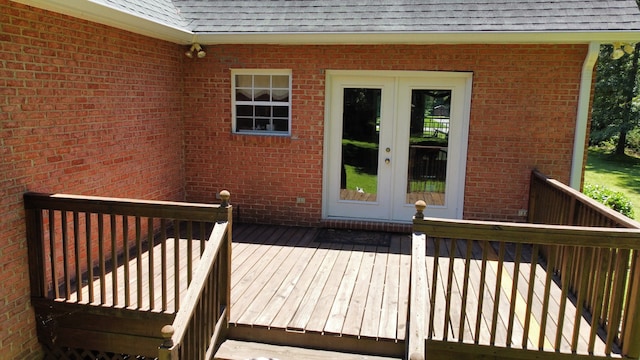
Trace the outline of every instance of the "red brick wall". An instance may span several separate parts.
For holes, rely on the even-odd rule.
[[[182,47],[107,27],[0,0],[0,152],[2,159],[0,170],[0,280],[2,287],[0,294],[0,357],[10,359],[33,359],[42,358],[35,334],[34,315],[29,305],[27,255],[22,194],[26,191],[55,192],[153,199],[184,200],[184,174],[182,150]]]
[[[492,45],[364,46],[313,46],[225,45],[208,47],[208,57],[185,63],[185,76],[186,190],[190,200],[211,201],[219,189],[228,188],[243,221],[268,221],[287,224],[317,223],[321,216],[322,154],[324,125],[325,69],[384,70],[473,71],[473,84],[464,209],[464,217],[470,219],[523,220],[517,217],[518,209],[526,209],[530,171],[535,168],[564,182],[569,180],[580,73],[587,45]],[[231,135],[230,72],[231,68],[290,68],[293,74],[292,138],[238,135]],[[306,204],[295,204],[298,195],[306,198]]]

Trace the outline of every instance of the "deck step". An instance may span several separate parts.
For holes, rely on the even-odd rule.
[[[278,360],[325,360],[329,359],[336,360],[397,360],[400,358],[385,357],[320,350],[315,350],[295,347],[274,345],[253,342],[249,342],[233,340],[226,340],[221,346],[213,359],[220,360],[239,360],[256,359],[265,360],[269,359]]]

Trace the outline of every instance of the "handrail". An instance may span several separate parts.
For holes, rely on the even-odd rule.
[[[32,296],[81,303],[85,302],[107,306],[175,312],[180,308],[180,289],[184,290],[192,278],[193,266],[204,249],[207,228],[216,221],[229,219],[229,211],[225,206],[161,201],[153,201],[59,194],[25,193],[24,198],[26,216],[31,290]],[[154,285],[158,279],[161,283],[161,294],[156,294]],[[170,281],[174,282],[175,293],[169,295]],[[180,249],[186,240],[186,254]],[[160,245],[159,253],[154,252],[154,245]],[[158,305],[155,301],[156,297],[161,301]]]
[[[438,338],[447,342],[452,338],[459,342],[509,347],[514,346],[530,349],[559,352],[592,354],[597,351],[609,357],[618,345],[623,356],[636,358],[640,356],[637,344],[639,312],[636,305],[630,305],[630,297],[638,293],[636,273],[625,270],[639,268],[640,232],[636,229],[573,227],[569,226],[450,220],[423,218],[422,210],[416,205],[418,211],[413,221],[414,242],[421,232],[426,235],[428,270],[430,281],[427,292],[429,320],[425,335],[427,339]],[[596,337],[602,336],[602,330],[606,331],[603,348],[597,349]],[[562,275],[579,273],[575,287],[571,287],[569,281],[572,277]],[[544,245],[548,250],[546,262],[539,256]],[[535,283],[542,284],[544,290],[534,292]],[[596,321],[586,322],[587,310]],[[454,275],[455,268],[463,270],[464,276]],[[529,344],[529,333],[537,340],[535,344]],[[574,305],[568,299],[572,292]],[[625,289],[629,283],[631,291]],[[505,324],[502,331],[499,324]]]
[[[231,242],[228,222],[223,222],[215,225],[204,252],[200,264],[188,289],[183,307],[178,311],[172,324],[164,327],[162,331],[165,340],[159,348],[159,360],[194,359],[198,358],[209,359],[220,343],[228,323],[230,299],[227,289],[231,276],[229,259]]]
[[[528,218],[528,222],[542,224],[553,224],[577,226],[608,227],[619,227],[640,229],[640,223],[625,216],[609,208],[578,191],[558,181],[548,177],[538,171],[534,170],[531,175]]]

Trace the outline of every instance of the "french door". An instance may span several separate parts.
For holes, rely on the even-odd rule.
[[[423,199],[427,204],[426,216],[461,218],[464,186],[471,82],[471,75],[467,73],[421,72],[362,72],[328,71],[327,76],[323,202],[323,217],[328,218],[362,219],[407,222],[415,212],[414,203]]]

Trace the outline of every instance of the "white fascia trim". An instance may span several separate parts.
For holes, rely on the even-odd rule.
[[[208,45],[225,44],[285,44],[298,45],[307,44],[311,45],[360,44],[493,44],[560,43],[569,43],[584,44],[594,42],[604,43],[623,42],[640,42],[640,31],[564,32],[482,32],[439,33],[435,32],[349,33],[199,33],[195,35],[197,42]]]
[[[583,64],[579,92],[577,114],[575,130],[574,143],[570,180],[570,186],[576,190],[580,190],[582,183],[582,176],[584,164],[585,146],[590,105],[593,75],[594,67],[599,55],[600,47],[600,43],[596,42],[589,43],[589,49]]]
[[[193,40],[193,33],[187,30],[158,22],[152,19],[146,18],[111,7],[85,0],[12,0],[14,2],[82,19],[143,35],[153,38],[159,39],[179,44],[191,44]]]

